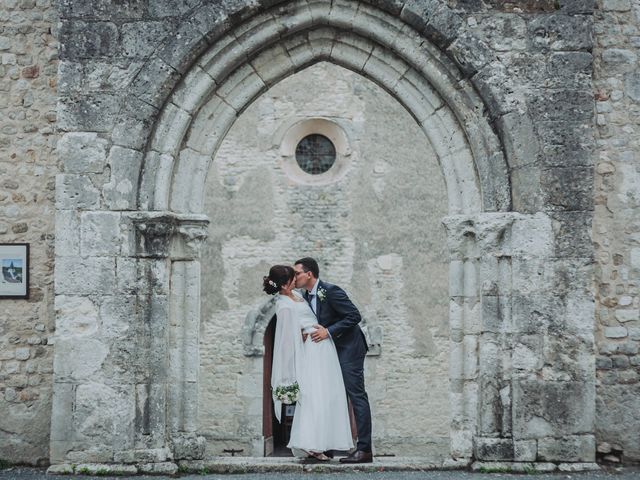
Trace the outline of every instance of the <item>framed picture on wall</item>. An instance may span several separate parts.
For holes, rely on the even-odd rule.
[[[0,298],[27,299],[29,296],[29,244],[21,243],[16,243],[12,244],[6,243],[0,243]]]

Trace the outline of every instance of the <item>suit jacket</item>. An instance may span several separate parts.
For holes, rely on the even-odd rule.
[[[364,334],[358,324],[361,320],[361,314],[349,298],[344,290],[338,286],[319,280],[316,301],[316,314],[319,324],[328,329],[336,347],[341,362],[349,360],[349,352],[354,350],[354,354],[363,350],[359,348],[358,342],[362,342],[366,352],[367,348]],[[309,300],[308,292],[304,292],[305,299]]]

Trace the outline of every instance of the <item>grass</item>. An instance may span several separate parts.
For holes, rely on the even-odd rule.
[[[507,467],[481,467],[479,470],[480,473],[509,473],[511,472],[511,468]]]

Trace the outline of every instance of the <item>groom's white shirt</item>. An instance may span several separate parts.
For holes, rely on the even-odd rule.
[[[310,302],[312,309],[317,316],[317,291],[319,283],[319,279],[317,279],[315,284],[311,291],[308,292],[309,295],[313,295]]]

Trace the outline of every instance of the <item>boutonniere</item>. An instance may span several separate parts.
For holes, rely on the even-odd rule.
[[[326,300],[326,291],[323,287],[319,287],[317,291],[317,296],[320,301],[323,302]]]

